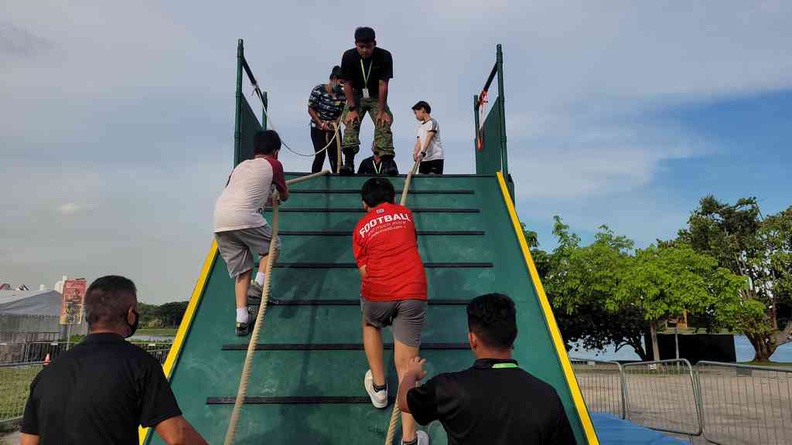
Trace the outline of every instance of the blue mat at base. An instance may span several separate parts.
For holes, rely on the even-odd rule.
[[[623,444],[638,445],[650,445],[660,444],[664,445],[677,444],[688,444],[688,442],[675,438],[667,436],[662,433],[649,429],[626,420],[621,419],[608,413],[589,413],[600,443],[603,445],[619,445]]]

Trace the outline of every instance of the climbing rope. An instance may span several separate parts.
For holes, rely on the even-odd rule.
[[[229,445],[233,443],[240,414],[246,394],[248,382],[252,369],[252,361],[266,310],[270,292],[271,282],[271,272],[273,267],[275,246],[274,240],[277,239],[279,226],[279,213],[278,194],[276,190],[272,195],[273,216],[272,221],[272,242],[270,242],[265,270],[265,277],[261,301],[247,351],[240,380],[240,382],[231,417],[223,445]],[[287,185],[298,183],[320,176],[328,174],[328,170],[323,171],[286,181]]]
[[[413,176],[417,171],[421,162],[426,154],[426,147],[418,155],[418,159],[415,161],[413,166],[406,177],[405,184],[403,188],[402,195],[400,201],[400,205],[404,206],[407,200],[408,190]]]
[[[385,441],[385,445],[392,445],[395,437],[395,431],[399,421],[401,412],[398,406],[398,399],[394,403]],[[412,177],[417,171],[421,161],[422,161],[425,156],[426,148],[419,153],[418,158],[409,172],[405,181],[400,201],[400,205],[405,206],[407,200],[408,192]]]
[[[226,434],[224,445],[231,445],[233,443],[240,414],[246,393],[248,382],[252,368],[252,358],[254,353],[266,310],[270,291],[271,279],[271,274],[275,249],[275,239],[277,239],[279,219],[278,204],[278,196],[277,191],[272,194],[273,209],[272,228],[272,240],[269,247],[265,272],[265,281],[263,287],[263,293],[252,334],[250,339],[237,393],[229,425]]]
[[[390,419],[390,421],[385,441],[385,445],[392,445],[395,437],[395,433],[396,427],[399,422],[401,410],[398,407],[398,400],[395,400]]]
[[[333,126],[335,132],[334,136],[336,140],[337,149],[336,172],[334,173],[340,174],[341,168],[342,157],[342,153],[341,140],[339,136],[339,130],[338,123],[340,120],[340,116],[338,121],[336,121],[330,124]]]
[[[330,123],[334,129],[334,134],[330,141],[321,149],[310,154],[301,153],[293,149],[282,139],[281,141],[283,146],[289,151],[298,156],[305,157],[313,157],[327,150],[335,140],[339,146],[339,162],[340,160],[340,142],[338,125],[340,122],[341,117]],[[264,105],[263,95],[257,85],[254,85],[253,95],[259,98],[262,104],[262,109],[266,120],[271,128],[275,131],[276,127],[270,115],[267,111],[267,109]],[[336,173],[340,172],[340,168],[339,168]]]

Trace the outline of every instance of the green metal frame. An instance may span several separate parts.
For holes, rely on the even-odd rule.
[[[505,120],[505,102],[502,47],[499,43],[496,48],[496,61],[483,88],[479,94],[474,95],[474,116],[475,126],[476,174],[493,174],[498,171],[502,171],[508,178],[508,167],[507,142]],[[494,106],[483,123],[480,122],[479,110],[487,98],[490,87],[497,75],[498,96],[494,102]],[[484,131],[488,127],[495,130],[495,137],[488,137],[491,131]]]
[[[261,122],[258,127],[253,126],[252,131],[267,130],[267,122],[268,97],[266,92],[261,91],[249,65],[244,56],[244,46],[243,39],[238,39],[237,56],[236,93],[235,122],[234,147],[234,167],[249,157],[244,146],[243,134],[249,134],[251,129],[246,126],[244,118],[246,107],[252,110],[252,108],[245,97],[242,89],[244,71],[255,92],[261,100],[262,104],[262,113]]]

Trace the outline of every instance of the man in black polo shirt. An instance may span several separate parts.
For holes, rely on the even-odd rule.
[[[413,358],[399,387],[398,402],[401,410],[412,414],[417,423],[424,425],[439,419],[447,433],[450,444],[575,444],[575,438],[561,401],[553,387],[519,368],[517,362],[511,358],[512,346],[517,334],[515,303],[507,296],[500,294],[488,294],[477,297],[467,305],[469,331],[468,338],[472,350],[477,359],[472,368],[464,371],[437,375],[421,386],[415,386],[427,373],[422,369],[426,359]]]
[[[150,354],[124,340],[135,333],[139,319],[135,286],[133,282],[121,276],[105,276],[94,281],[88,289],[85,298],[85,310],[90,334],[79,344],[62,355],[39,373],[32,383],[21,427],[22,445],[51,444],[139,444],[138,426],[153,427],[167,444],[207,444],[204,440],[183,417],[160,365]]]
[[[392,115],[387,104],[389,80],[393,77],[393,60],[390,52],[376,46],[375,31],[368,27],[358,27],[355,32],[355,47],[345,52],[342,57],[341,68],[341,78],[345,81],[344,86],[347,108],[344,120],[345,126],[342,148],[344,159],[342,173],[354,174],[354,156],[358,153],[360,144],[359,135],[361,120],[367,112],[375,123],[374,144],[377,155],[381,158],[387,170],[396,169],[394,158],[393,136],[391,131]]]

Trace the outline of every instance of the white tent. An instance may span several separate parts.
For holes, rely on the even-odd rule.
[[[53,290],[31,291],[4,290],[0,292],[0,315],[27,315],[50,316],[59,316],[61,308],[62,297],[61,293]]]

